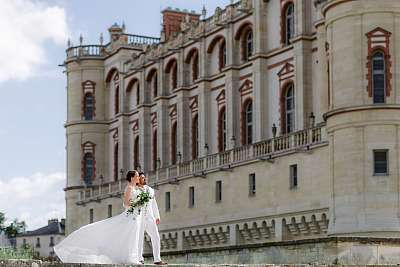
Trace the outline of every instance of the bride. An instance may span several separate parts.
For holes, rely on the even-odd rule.
[[[73,263],[98,263],[102,264],[119,263],[132,263],[139,264],[138,245],[139,247],[139,230],[142,218],[142,214],[134,216],[125,212],[129,209],[130,200],[135,198],[140,194],[141,190],[137,185],[139,182],[139,173],[136,171],[129,171],[126,176],[126,180],[129,182],[125,189],[123,206],[125,211],[118,215],[86,225],[74,231],[54,247],[55,252],[62,262]]]

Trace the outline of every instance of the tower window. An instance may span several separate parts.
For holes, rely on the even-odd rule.
[[[218,180],[220,181],[216,181],[216,202],[221,202],[222,200],[222,181]]]
[[[189,207],[192,208],[195,206],[195,194],[194,187],[192,186],[190,187],[189,188]]]
[[[373,96],[373,103],[385,103],[386,79],[386,72],[385,68],[386,68],[384,53],[383,54],[380,50],[373,55],[372,60],[372,74]]]
[[[170,192],[166,192],[165,195],[165,211],[167,212],[171,210],[171,194]]]
[[[374,150],[373,152],[374,160],[374,175],[378,176],[381,175],[388,175],[388,150]]]
[[[290,189],[296,189],[298,186],[298,179],[297,168],[297,164],[293,164],[295,165],[290,165]]]
[[[109,218],[112,217],[112,206],[110,203],[108,206],[108,216]]]
[[[89,223],[93,223],[94,219],[93,209],[91,208],[89,211]]]
[[[249,196],[255,196],[256,192],[256,177],[255,173],[251,173],[250,175],[249,173]]]

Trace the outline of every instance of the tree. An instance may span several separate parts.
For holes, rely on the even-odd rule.
[[[0,212],[0,234],[5,231],[5,224],[4,226],[5,222],[5,214],[2,212]]]
[[[9,238],[13,238],[17,236],[19,234],[25,232],[26,227],[26,223],[23,221],[20,222],[16,219],[14,219],[12,223],[5,228],[5,232],[8,237]]]

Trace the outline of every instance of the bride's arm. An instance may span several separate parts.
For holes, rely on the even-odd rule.
[[[131,194],[130,193],[131,188],[128,186],[126,186],[124,194],[124,207],[127,208],[129,207],[130,203]]]

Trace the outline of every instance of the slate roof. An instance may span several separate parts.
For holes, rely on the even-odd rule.
[[[61,222],[52,222],[45,226],[32,231],[28,231],[19,235],[18,236],[18,237],[25,236],[47,235],[64,235],[65,233],[65,224]]]

